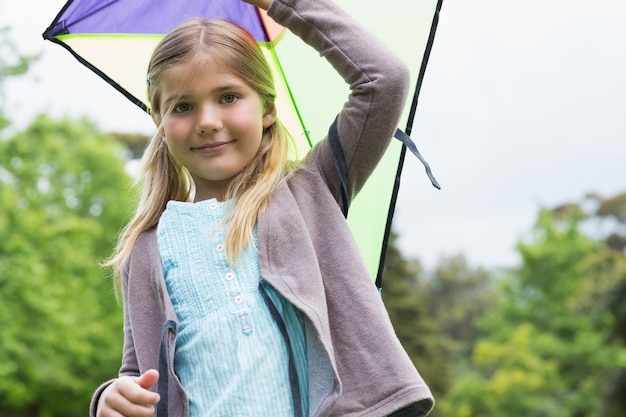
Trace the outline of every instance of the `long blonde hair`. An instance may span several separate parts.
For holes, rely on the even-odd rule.
[[[227,21],[195,18],[183,23],[164,37],[153,52],[148,69],[148,86],[147,91],[153,114],[162,121],[172,109],[160,109],[160,84],[164,72],[178,63],[196,63],[211,59],[229,68],[259,94],[265,106],[273,105],[276,95],[271,69],[255,39],[245,30]],[[228,219],[228,228],[225,242],[227,258],[232,265],[246,247],[253,242],[253,231],[259,213],[265,209],[272,193],[288,176],[296,164],[287,163],[293,140],[282,123],[277,121],[264,130],[259,149],[255,157],[230,183],[225,198],[234,200],[235,204]],[[103,265],[114,267],[116,282],[118,285],[122,271],[140,234],[156,225],[169,200],[189,201],[192,192],[193,182],[187,170],[171,156],[158,128],[142,158],[142,191],[136,212],[121,234],[113,257]]]

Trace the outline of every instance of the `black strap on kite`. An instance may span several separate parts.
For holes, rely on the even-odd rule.
[[[429,165],[419,152],[413,140],[406,133],[399,129],[397,129],[395,133],[394,137],[402,142],[404,146],[410,150],[420,161],[424,166],[427,174],[433,186],[438,189],[442,189],[441,188],[438,182],[435,178]]]
[[[342,212],[347,218],[348,210],[348,205],[346,171],[346,167],[345,156],[340,142],[335,119],[329,130],[329,139],[334,158],[335,165],[341,184]],[[428,177],[435,188],[442,189],[434,176],[429,165],[420,153],[411,137],[398,128],[395,133],[394,137],[402,142],[404,147],[408,148],[419,160],[424,166]],[[399,173],[395,176],[399,180]],[[394,190],[397,188],[394,185]]]
[[[403,144],[396,173],[393,192],[388,212],[387,221],[379,262],[378,272],[375,282],[378,289],[382,289],[382,277],[384,270],[386,256],[391,229],[400,183],[400,178],[406,153],[407,146]],[[414,121],[419,94],[424,77],[425,71],[433,44],[443,0],[438,0],[432,22],[428,40],[425,48],[416,86],[414,93],[405,131],[407,136],[410,136]],[[433,179],[430,172],[429,177],[435,186],[439,188]],[[429,166],[425,164],[428,174],[430,170]],[[421,155],[415,155],[422,160]]]
[[[380,260],[378,274],[376,280],[376,287],[381,290],[382,280],[382,274],[385,257],[387,249],[392,220],[395,209],[399,187],[401,174],[403,163],[407,148],[411,151],[425,167],[426,173],[435,188],[440,189],[440,185],[434,176],[428,163],[420,153],[411,137],[400,129],[396,129],[394,137],[403,143],[400,158],[400,163],[395,178],[391,202],[388,214]],[[335,167],[340,180],[341,187],[342,211],[347,219],[349,205],[347,189],[346,170],[347,170],[344,152],[339,137],[336,118],[329,129],[329,140],[333,154]]]

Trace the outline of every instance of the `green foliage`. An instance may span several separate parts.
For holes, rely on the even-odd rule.
[[[464,256],[458,255],[441,259],[431,278],[420,282],[420,290],[425,296],[425,302],[430,315],[435,321],[437,327],[444,337],[450,349],[455,367],[462,366],[462,362],[468,359],[471,354],[471,350],[481,331],[476,324],[476,320],[495,306],[495,299],[493,277],[489,272],[481,268],[472,268],[467,262]]]
[[[553,211],[542,210],[530,240],[519,243],[518,249],[522,257],[522,265],[503,280],[497,309],[485,315],[480,322],[484,335],[474,348],[470,365],[472,370],[461,377],[444,403],[445,414],[466,417],[507,415],[573,417],[617,416],[623,414],[608,397],[626,366],[626,349],[614,336],[616,317],[608,307],[617,301],[609,296],[617,284],[626,282],[624,272],[624,254],[613,251],[603,244],[582,233],[581,224],[587,217],[578,206],[568,205]]]
[[[597,216],[602,217],[613,217],[623,225],[626,225],[626,193],[622,193],[615,196],[607,198],[603,198],[597,195],[593,196],[599,203],[596,213]]]
[[[98,265],[98,260],[110,255],[115,237],[128,216],[130,208],[130,180],[124,170],[121,147],[108,136],[99,133],[92,123],[84,119],[55,121],[41,115],[23,132],[8,140],[0,142],[0,244],[0,343],[0,415],[41,417],[60,416],[69,417],[85,415],[92,392],[102,381],[108,379],[118,366],[121,353],[121,309],[112,294],[111,282]]]
[[[595,213],[599,218],[606,219],[614,219],[620,227],[614,228],[610,234],[606,237],[605,241],[608,247],[618,251],[624,252],[626,249],[626,193],[621,193],[621,194],[608,198],[603,198],[598,195],[593,195],[588,198],[594,198],[598,205]]]
[[[474,351],[473,362],[477,370],[465,375],[455,387],[450,396],[444,404],[446,414],[462,417],[479,416],[529,416],[568,417],[558,405],[564,399],[558,395],[562,390],[562,383],[555,363],[540,357],[532,348],[532,340],[536,333],[531,324],[524,324],[516,328],[507,342],[501,343],[485,340],[478,343]]]
[[[441,259],[434,272],[427,275],[420,271],[417,283],[418,303],[424,306],[425,314],[422,320],[427,322],[435,331],[428,336],[428,342],[434,344],[437,361],[426,367],[434,378],[425,380],[432,386],[434,382],[436,405],[431,417],[455,415],[447,412],[449,408],[447,404],[450,400],[449,391],[456,383],[458,376],[466,374],[473,346],[481,334],[475,321],[495,306],[495,299],[492,274],[481,268],[473,268],[468,265],[463,255],[457,255]],[[463,393],[465,399],[469,394]]]
[[[418,280],[424,274],[417,261],[410,261],[403,258],[395,243],[397,236],[392,234],[390,240],[386,261],[386,266],[383,278],[383,298],[398,338],[431,389],[436,399],[443,396],[450,387],[450,374],[447,359],[447,349],[441,336],[435,327],[435,322],[427,316],[425,294],[419,291]],[[432,415],[436,416],[438,411],[434,411]]]
[[[19,76],[25,74],[32,63],[39,58],[35,55],[23,55],[19,53],[14,42],[10,39],[8,27],[0,27],[0,131],[7,127],[9,122],[4,113],[3,103],[5,103],[4,90],[4,82],[10,77]]]
[[[0,56],[0,80],[6,78],[4,77],[21,75],[26,73],[30,64],[38,57],[31,55],[20,55],[16,48],[14,43],[9,38],[9,27],[0,27],[0,49],[3,53]]]

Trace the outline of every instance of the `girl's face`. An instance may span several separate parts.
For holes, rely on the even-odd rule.
[[[173,110],[163,123],[161,134],[171,154],[190,172],[196,187],[196,201],[212,198],[223,199],[230,181],[254,158],[259,148],[264,129],[272,125],[276,119],[275,106],[271,104],[265,107],[259,94],[226,67],[213,62],[207,62],[194,69],[194,76],[188,81],[189,69],[187,63],[180,63],[167,70],[162,76],[160,108],[166,111],[173,104]],[[153,119],[159,127],[160,116],[153,114]]]

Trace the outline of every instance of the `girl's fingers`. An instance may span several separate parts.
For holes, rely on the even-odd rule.
[[[158,382],[159,374],[155,369],[150,369],[144,373],[144,374],[137,378],[137,382],[142,388],[149,389],[151,388]]]
[[[158,372],[149,372],[139,377],[120,377],[103,392],[98,409],[98,417],[151,417],[154,413],[154,406],[159,400],[159,394],[148,390],[143,386],[152,387],[158,379]]]

